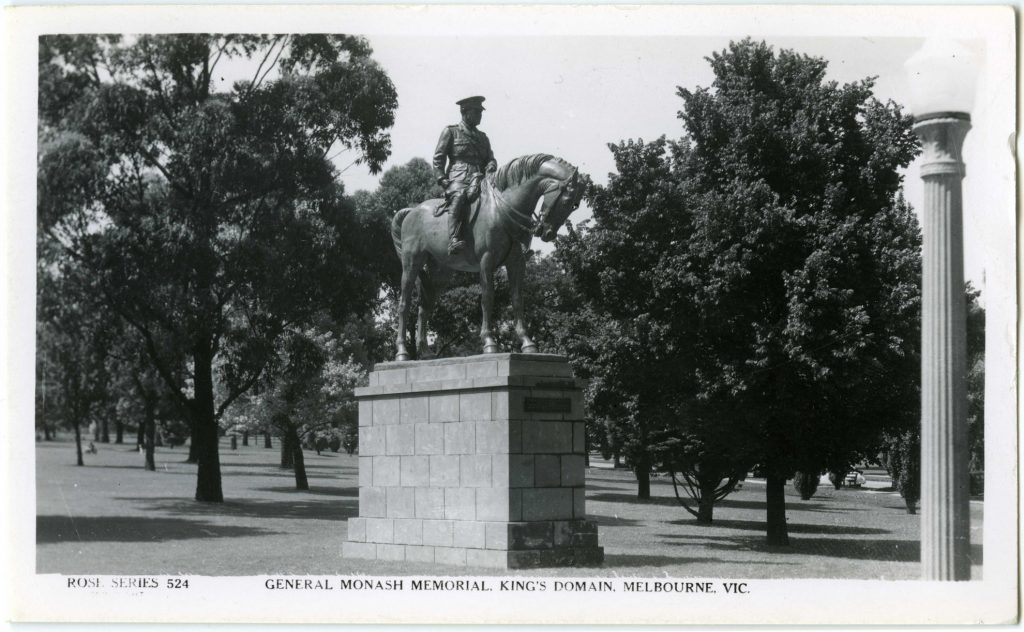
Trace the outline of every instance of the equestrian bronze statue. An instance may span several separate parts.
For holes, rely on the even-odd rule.
[[[494,353],[499,350],[492,334],[492,310],[494,295],[494,272],[501,265],[507,269],[516,329],[523,353],[534,353],[538,350],[526,329],[523,312],[522,284],[525,275],[526,253],[534,235],[549,243],[570,214],[579,206],[584,187],[577,169],[560,158],[545,154],[534,154],[517,158],[497,169],[493,176],[481,178],[479,198],[468,209],[468,223],[463,232],[464,247],[450,253],[448,222],[434,211],[445,202],[439,199],[428,200],[416,207],[400,209],[392,220],[392,237],[403,268],[397,330],[397,361],[410,359],[405,338],[407,317],[414,284],[419,281],[420,304],[416,335],[417,350],[420,358],[427,355],[427,325],[437,294],[445,289],[451,271],[479,272],[481,287],[482,321],[480,335],[484,353]],[[542,198],[541,210],[533,212]]]

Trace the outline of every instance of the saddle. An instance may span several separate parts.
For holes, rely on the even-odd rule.
[[[465,195],[468,202],[467,225],[472,225],[476,218],[480,209],[482,198],[482,191],[486,186],[489,195],[491,195],[489,182],[485,177],[477,183],[467,187]],[[439,200],[437,205],[433,210],[433,216],[438,217],[448,212],[451,199],[447,194],[443,199]]]

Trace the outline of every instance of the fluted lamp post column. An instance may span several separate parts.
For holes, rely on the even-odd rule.
[[[921,484],[921,554],[923,579],[945,581],[970,580],[970,531],[966,375],[966,314],[963,255],[962,180],[966,172],[961,153],[965,137],[970,127],[969,111],[974,91],[974,73],[970,52],[952,42],[929,40],[906,64],[910,80],[914,129],[922,143],[921,177],[924,182],[923,230]]]

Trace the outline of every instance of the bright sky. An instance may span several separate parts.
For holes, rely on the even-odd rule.
[[[727,46],[731,37],[544,36],[430,37],[369,36],[377,61],[384,67],[397,88],[400,104],[392,131],[393,153],[385,169],[419,156],[429,160],[442,127],[460,120],[456,99],[477,94],[487,97],[481,129],[489,135],[499,164],[522,154],[546,152],[561,156],[603,184],[615,166],[606,143],[633,138],[680,137],[682,128],[676,116],[682,104],[675,87],[708,86],[714,78],[704,57]],[[908,90],[903,63],[923,44],[923,38],[768,38],[763,38],[777,48],[790,48],[829,60],[831,78],[843,83],[877,75],[876,96],[905,103]],[[969,168],[965,186],[967,275],[978,287],[983,284],[984,264],[978,256],[975,214],[985,207],[979,195],[996,186],[979,158],[992,151],[993,122],[976,113],[975,129],[968,137],[964,155]],[[351,166],[342,175],[348,191],[376,188],[377,179],[360,166]],[[921,207],[922,188],[916,164],[911,166],[904,193],[917,210]],[[338,159],[339,169],[348,166],[352,158],[343,154]],[[590,213],[585,207],[572,218],[578,222]],[[547,252],[552,246],[538,242],[533,246]]]

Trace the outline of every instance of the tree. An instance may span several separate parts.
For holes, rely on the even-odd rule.
[[[612,146],[618,172],[589,194],[595,220],[571,266],[585,296],[613,319],[635,344],[621,346],[615,360],[642,375],[628,388],[647,427],[644,437],[682,448],[702,445],[689,437],[742,446],[730,466],[740,469],[751,457],[767,474],[767,536],[771,544],[786,544],[784,482],[798,470],[819,471],[878,441],[892,410],[906,409],[914,397],[918,369],[909,358],[918,340],[919,231],[911,211],[899,196],[900,172],[918,151],[910,120],[896,104],[876,101],[870,79],[841,86],[825,79],[826,61],[744,40],[708,58],[716,79],[710,87],[680,91],[685,137],[679,142],[630,142]]]
[[[258,381],[284,333],[324,307],[343,315],[368,309],[376,288],[354,209],[344,200],[331,153],[348,150],[375,172],[389,153],[390,137],[381,131],[392,124],[397,94],[384,72],[373,62],[369,45],[362,38],[340,35],[238,35],[192,34],[124,38],[105,36],[55,36],[40,38],[40,158],[38,183],[40,228],[93,274],[105,303],[141,335],[151,362],[189,417],[198,454],[197,501],[222,501],[218,447],[218,423],[228,407]],[[220,87],[218,66],[238,60],[259,62],[250,80]],[[191,372],[179,380],[169,364],[185,348]]]

